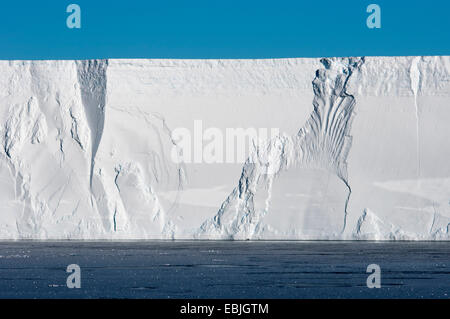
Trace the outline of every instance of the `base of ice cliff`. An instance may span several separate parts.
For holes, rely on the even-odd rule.
[[[289,240],[450,240],[450,127],[450,57],[376,57],[354,58],[238,60],[97,60],[75,61],[0,61],[0,239],[266,239]]]

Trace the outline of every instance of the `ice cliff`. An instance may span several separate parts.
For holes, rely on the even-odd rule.
[[[75,61],[0,61],[0,239],[300,239],[450,240],[450,128],[450,57],[391,57],[242,60],[97,60]],[[237,160],[244,151],[244,161]]]

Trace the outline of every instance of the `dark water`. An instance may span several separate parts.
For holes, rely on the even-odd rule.
[[[358,242],[157,242],[0,242],[0,298],[204,298],[450,298],[450,242],[400,242],[394,243]],[[81,289],[69,289],[66,285],[66,267],[70,264],[78,264],[81,268]],[[381,289],[369,289],[366,285],[367,274],[366,269],[369,264],[378,264],[381,268]]]

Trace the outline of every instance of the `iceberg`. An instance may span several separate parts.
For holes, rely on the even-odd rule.
[[[450,127],[450,56],[425,56],[421,57],[369,57],[226,60],[117,59],[70,61],[0,61],[0,239],[95,239],[99,240],[150,239],[301,240],[450,240]]]

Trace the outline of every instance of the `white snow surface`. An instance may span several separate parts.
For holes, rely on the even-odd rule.
[[[424,57],[307,58],[246,60],[129,60],[123,59],[72,61],[0,61],[0,239],[214,239],[321,240],[450,240],[450,56],[428,56]],[[225,134],[228,128],[278,129],[279,134],[250,141],[244,162],[208,161],[200,156],[200,161],[174,160],[173,153],[181,155],[179,141],[172,136],[175,128],[183,128],[194,135],[198,121],[202,121],[203,129]],[[193,158],[198,155],[198,144],[193,137]],[[203,146],[211,141],[203,137]]]

